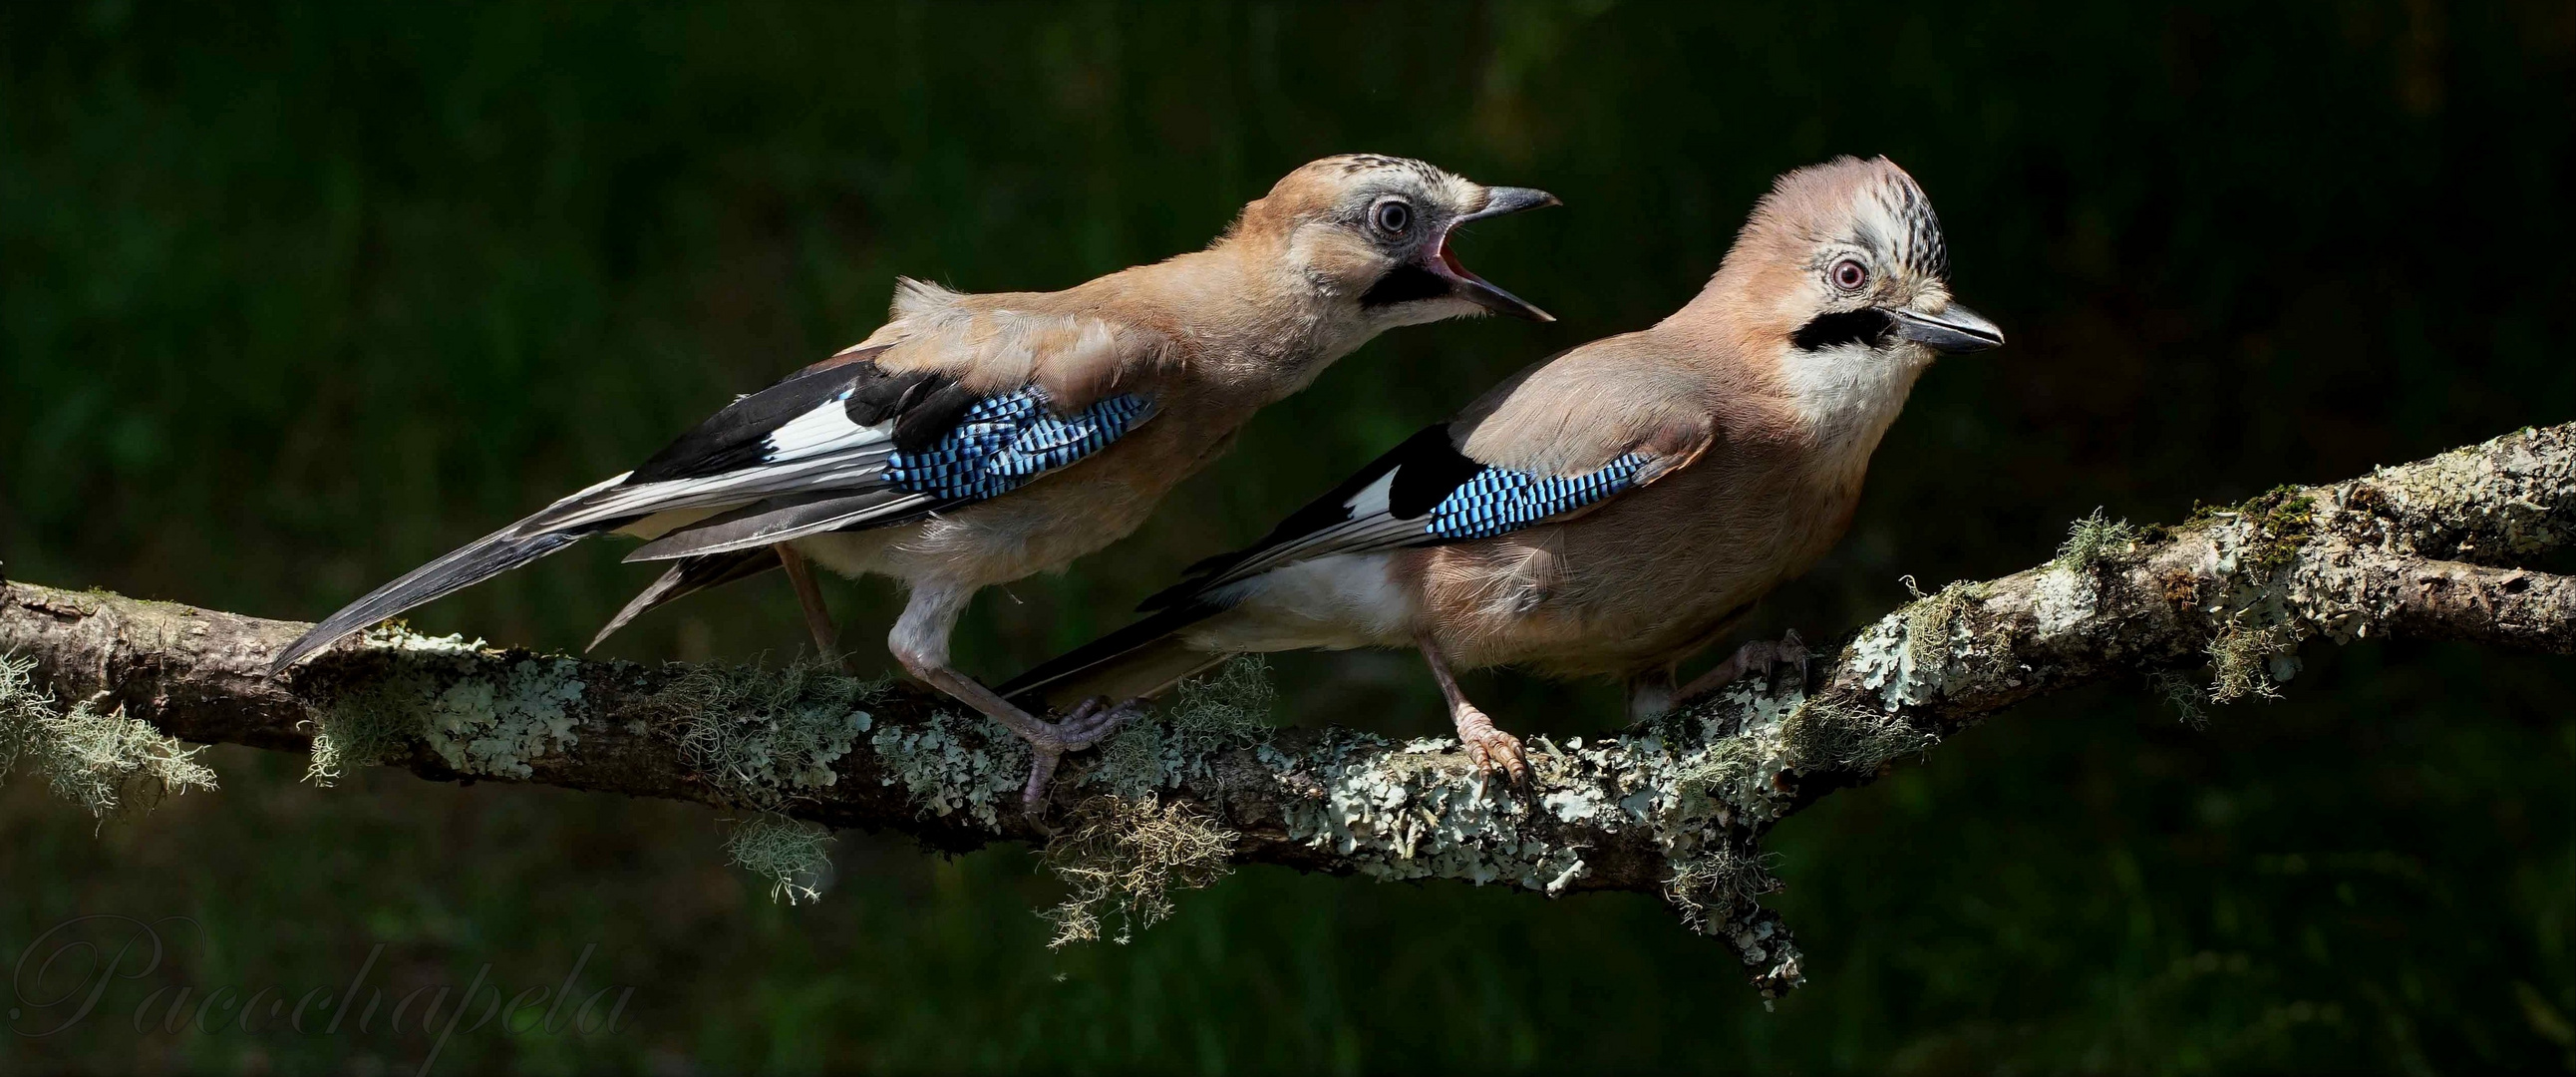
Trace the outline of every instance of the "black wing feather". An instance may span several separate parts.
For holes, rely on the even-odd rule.
[[[681,559],[621,609],[595,636],[586,649],[593,649],[636,617],[651,609],[697,591],[755,576],[782,567],[774,547],[761,548]]]
[[[298,639],[272,661],[271,672],[278,671],[348,635],[428,601],[478,583],[541,558],[609,526],[604,524],[568,531],[543,531],[522,535],[516,524],[454,551],[383,586],[330,616]]]
[[[964,389],[949,375],[923,371],[888,372],[875,361],[885,346],[851,352],[801,370],[766,389],[737,399],[622,477],[582,491],[388,584],[330,617],[285,650],[272,668],[284,667],[366,626],[545,556],[584,537],[622,527],[665,511],[705,507],[730,509],[706,524],[663,536],[666,556],[693,555],[623,611],[610,629],[662,601],[766,567],[733,554],[753,551],[700,547],[714,539],[719,547],[784,538],[825,528],[879,526],[1007,492],[1028,475],[1012,471],[1000,479],[954,472],[983,458],[939,459],[940,447],[987,395]],[[1094,424],[1080,441],[1048,446],[1036,455],[1051,468],[1081,458],[1151,415],[1151,401],[1130,395],[1096,403],[1083,421]],[[790,450],[775,436],[785,427],[837,402],[861,432],[893,420],[892,445],[840,435]],[[928,481],[958,488],[925,493],[887,475],[886,463],[894,454],[929,452],[932,458],[916,465]],[[1023,420],[1045,397],[1034,385],[995,399],[1019,401]]]
[[[845,407],[852,421],[866,427],[899,413],[930,384],[951,385],[951,378],[925,371],[888,373],[873,361],[884,345],[804,369],[767,388],[739,398],[650,457],[630,474],[623,486],[722,474],[764,462],[769,435],[781,426],[825,404],[846,391],[850,393]]]
[[[1388,511],[1398,519],[1417,519],[1429,513],[1442,499],[1485,468],[1458,450],[1448,423],[1427,426],[1376,459],[1332,489],[1289,515],[1259,541],[1241,550],[1206,559],[1188,567],[1186,580],[1145,599],[1139,610],[1172,609],[1245,564],[1288,545],[1353,520],[1353,501],[1393,471],[1388,493]]]

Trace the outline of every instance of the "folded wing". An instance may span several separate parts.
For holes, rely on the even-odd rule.
[[[1489,538],[1581,514],[1688,461],[1642,447],[1629,449],[1597,466],[1558,476],[1477,461],[1460,451],[1451,423],[1421,430],[1323,496],[1292,514],[1256,545],[1194,565],[1187,580],[1142,602],[1146,618],[1024,672],[998,690],[1023,704],[1065,705],[1088,696],[1150,695],[1225,658],[1196,652],[1179,642],[1180,631],[1228,609],[1267,572],[1312,559]]]
[[[1167,609],[1288,564],[1316,558],[1493,537],[1580,512],[1640,484],[1653,457],[1640,450],[1625,451],[1597,467],[1569,475],[1545,475],[1477,461],[1460,452],[1449,423],[1423,429],[1320,498],[1295,512],[1256,545],[1194,565],[1191,578],[1146,600],[1141,609]]]
[[[994,381],[973,348],[958,348],[938,362],[888,369],[886,351],[907,344],[898,336],[894,343],[852,350],[738,399],[628,473],[588,488],[387,584],[326,619],[280,654],[271,667],[279,670],[362,628],[545,556],[591,534],[617,532],[650,540],[632,559],[684,561],[621,613],[614,626],[672,597],[774,567],[775,561],[740,554],[821,532],[886,526],[1007,494],[1038,477],[1086,458],[1155,415],[1151,390],[1107,393],[1074,407],[1064,406],[1043,380],[1044,355],[1032,360],[1020,341],[1013,378],[1001,389],[969,387]],[[1081,339],[1114,342],[1149,362],[1158,337],[1095,332]]]

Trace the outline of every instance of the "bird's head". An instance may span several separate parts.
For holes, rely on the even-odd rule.
[[[1845,157],[1785,174],[1758,204],[1706,296],[1723,304],[1748,337],[1769,342],[1793,379],[1845,387],[1897,383],[1898,391],[1938,355],[1990,350],[2005,341],[1998,326],[1951,298],[1947,247],[1937,216],[1923,191],[1907,173],[1884,157],[1867,160]]]
[[[1552,194],[1527,188],[1484,186],[1418,160],[1353,153],[1305,164],[1279,181],[1266,196],[1247,205],[1225,242],[1254,246],[1304,281],[1318,299],[1345,309],[1334,311],[1369,332],[1489,311],[1549,322],[1553,317],[1464,268],[1449,244],[1455,229],[1468,222],[1560,203]]]

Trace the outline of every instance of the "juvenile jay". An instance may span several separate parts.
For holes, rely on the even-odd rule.
[[[1252,413],[1307,386],[1330,364],[1387,329],[1489,311],[1546,321],[1550,316],[1464,269],[1448,245],[1454,229],[1471,221],[1557,203],[1541,190],[1482,186],[1417,160],[1348,154],[1309,163],[1279,181],[1208,248],[1048,293],[966,294],[911,280],[899,281],[889,322],[863,341],[727,406],[632,470],[582,490],[372,592],[324,620],[273,660],[278,671],[367,626],[542,557],[588,536],[613,533],[648,540],[627,559],[673,563],[601,632],[601,639],[647,609],[708,586],[786,568],[820,647],[838,650],[806,560],[850,576],[877,572],[903,582],[910,594],[888,644],[908,672],[1025,737],[1036,754],[1025,798],[1034,811],[1059,756],[1102,738],[1132,712],[1088,703],[1050,722],[950,667],[949,634],[977,590],[1054,569],[1131,533],[1166,491],[1221,453]]]
[[[1652,712],[1672,703],[1674,665],[1725,635],[1767,592],[1808,568],[1839,539],[1851,518],[1871,453],[1935,355],[1992,349],[2004,340],[1998,327],[1951,299],[1945,243],[1932,207],[1917,184],[1891,161],[1844,158],[1785,174],[1759,203],[1714,277],[1691,303],[1653,327],[1583,345],[1522,370],[1448,422],[1423,430],[1282,522],[1255,546],[1201,563],[1187,580],[1147,600],[1142,621],[1036,668],[1002,689],[1016,702],[1148,697],[1232,654],[1309,648],[1414,647],[1426,658],[1466,750],[1482,769],[1526,775],[1522,746],[1460,693],[1452,670],[1514,663],[1564,675],[1610,674],[1630,680],[1632,708]],[[1694,696],[1778,655],[1781,644],[1750,644],[1680,693]]]

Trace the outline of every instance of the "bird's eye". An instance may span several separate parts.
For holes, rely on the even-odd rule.
[[[1845,259],[1836,263],[1830,270],[1830,279],[1837,289],[1847,292],[1857,292],[1869,282],[1869,272],[1859,261],[1852,259]]]
[[[1373,211],[1373,224],[1378,230],[1389,235],[1402,235],[1409,225],[1412,214],[1409,205],[1399,200],[1388,200],[1378,204]]]

